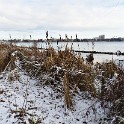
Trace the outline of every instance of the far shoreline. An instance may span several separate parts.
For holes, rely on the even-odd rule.
[[[52,39],[15,39],[3,40],[5,39],[1,40],[0,41],[3,42],[15,42],[13,43],[22,42],[58,42],[56,43],[63,42],[124,42],[124,38],[113,38],[99,39],[56,39],[50,38]]]

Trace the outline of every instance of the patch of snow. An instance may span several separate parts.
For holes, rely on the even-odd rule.
[[[24,73],[21,69],[17,68],[11,72],[5,72],[3,78],[0,79],[0,91],[3,90],[0,95],[0,124],[11,124],[13,123],[18,124],[20,120],[19,117],[19,112],[15,111],[20,111],[24,109],[26,113],[23,118],[26,123],[27,124],[29,124],[29,119],[32,119],[36,121],[39,118],[41,120],[42,124],[90,124],[99,124],[101,118],[106,118],[106,113],[101,106],[100,101],[97,101],[99,100],[93,98],[89,99],[85,99],[80,95],[83,93],[75,94],[73,97],[73,101],[74,105],[72,110],[69,110],[65,107],[64,96],[58,97],[58,93],[54,91],[51,87],[47,86],[42,86],[38,85],[38,81],[36,79],[32,79]],[[19,80],[16,79],[11,82],[8,80],[8,76],[13,72],[17,72],[15,73],[19,75]],[[43,77],[45,78],[43,79],[48,79],[47,75]],[[19,63],[17,60],[17,67],[19,67]]]

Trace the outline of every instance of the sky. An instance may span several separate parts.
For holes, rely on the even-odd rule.
[[[124,0],[0,0],[0,39],[5,38],[9,38],[9,34],[11,34],[13,38],[26,38],[30,34],[34,35],[34,38],[40,38],[45,37],[45,33],[48,29],[49,33],[49,36],[58,37],[60,33],[64,38],[64,34],[68,34],[70,36],[75,36],[75,34],[78,34],[78,37],[85,38],[97,37],[98,35],[105,34],[107,38],[108,37],[124,37]]]

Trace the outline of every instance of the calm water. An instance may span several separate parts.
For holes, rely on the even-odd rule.
[[[92,50],[102,52],[117,52],[119,50],[122,52],[124,52],[124,42],[93,42],[95,43],[89,42],[67,42],[69,43],[64,42],[58,43],[58,46],[56,42],[52,42],[54,43],[51,43],[51,46],[55,48],[57,51],[58,47],[63,50],[64,49],[66,45],[70,48],[72,47],[75,50],[83,50],[90,51]],[[94,54],[94,61],[97,62],[107,61],[112,60],[112,59],[116,61],[119,60],[124,60],[124,56],[109,55],[101,54]],[[43,48],[47,48],[48,46],[48,44],[44,42],[43,43],[41,42],[36,45],[40,48],[42,47]],[[28,46],[28,47],[33,45],[33,43],[17,43],[17,45],[22,46]],[[88,54],[82,53],[81,54],[84,58],[85,59],[87,55]]]

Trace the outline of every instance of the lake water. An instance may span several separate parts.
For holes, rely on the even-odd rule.
[[[124,52],[124,43],[123,41],[121,42],[92,42],[94,43],[90,42],[72,42],[74,43],[70,42],[60,42],[59,41],[58,46],[56,42],[52,42],[51,45],[53,48],[57,50],[58,48],[58,47],[63,50],[64,48],[65,50],[66,44],[70,49],[72,45],[73,50],[81,50],[86,51],[90,51],[94,50],[92,51],[105,52],[117,52],[119,50],[122,52]],[[103,62],[108,61],[113,59],[114,61],[123,60],[124,60],[124,56],[111,55],[101,54],[94,54],[94,62]],[[40,47],[44,48],[48,48],[48,44],[44,42],[39,42],[37,45],[37,47],[42,48]],[[25,46],[29,47],[30,45],[30,47],[34,44],[30,42],[31,43],[27,43],[21,42],[23,43],[17,43],[17,45],[21,46]],[[86,58],[87,54],[85,53],[81,53],[82,57],[84,57],[84,59]]]

